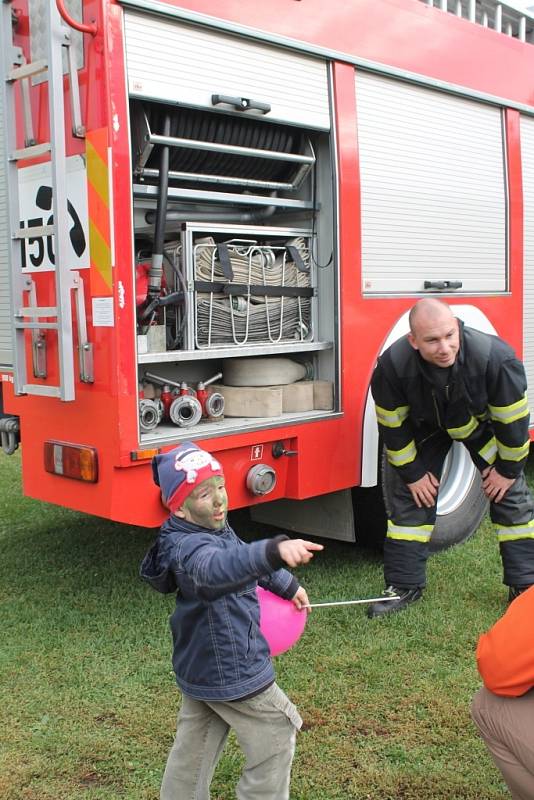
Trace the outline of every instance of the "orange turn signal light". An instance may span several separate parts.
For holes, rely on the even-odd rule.
[[[96,449],[92,447],[70,444],[52,440],[47,440],[44,444],[44,464],[46,472],[78,480],[94,483],[98,481],[98,461]]]
[[[131,461],[138,461],[151,459],[160,453],[160,448],[154,448],[150,449],[131,451],[130,455]]]

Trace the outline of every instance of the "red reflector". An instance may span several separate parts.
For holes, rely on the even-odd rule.
[[[98,480],[98,462],[96,449],[91,447],[68,444],[49,440],[44,443],[44,465],[47,472],[69,478],[93,483]]]

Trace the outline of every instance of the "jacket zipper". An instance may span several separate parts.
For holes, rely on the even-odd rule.
[[[438,428],[439,427],[445,430],[442,425],[436,396],[435,389],[432,387],[431,392],[438,424]],[[449,384],[444,387],[445,398],[448,403],[449,400]]]
[[[439,411],[435,392],[436,391],[432,387],[431,392],[435,411],[439,428],[443,428],[442,427]]]

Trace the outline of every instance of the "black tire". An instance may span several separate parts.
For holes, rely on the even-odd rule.
[[[454,443],[444,465],[440,486],[440,493],[438,501],[438,514],[430,545],[431,552],[438,552],[465,541],[477,530],[488,508],[488,501],[482,489],[480,474],[472,462],[466,449],[458,443]],[[368,489],[354,489],[353,495],[356,535],[356,541],[364,546],[382,547],[386,532],[388,499],[390,490],[386,457],[384,451],[382,455],[379,486]]]

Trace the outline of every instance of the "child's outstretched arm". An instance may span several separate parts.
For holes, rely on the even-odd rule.
[[[307,563],[313,558],[314,552],[324,550],[323,545],[300,539],[287,539],[278,543],[278,551],[281,559],[290,567],[296,567]]]

